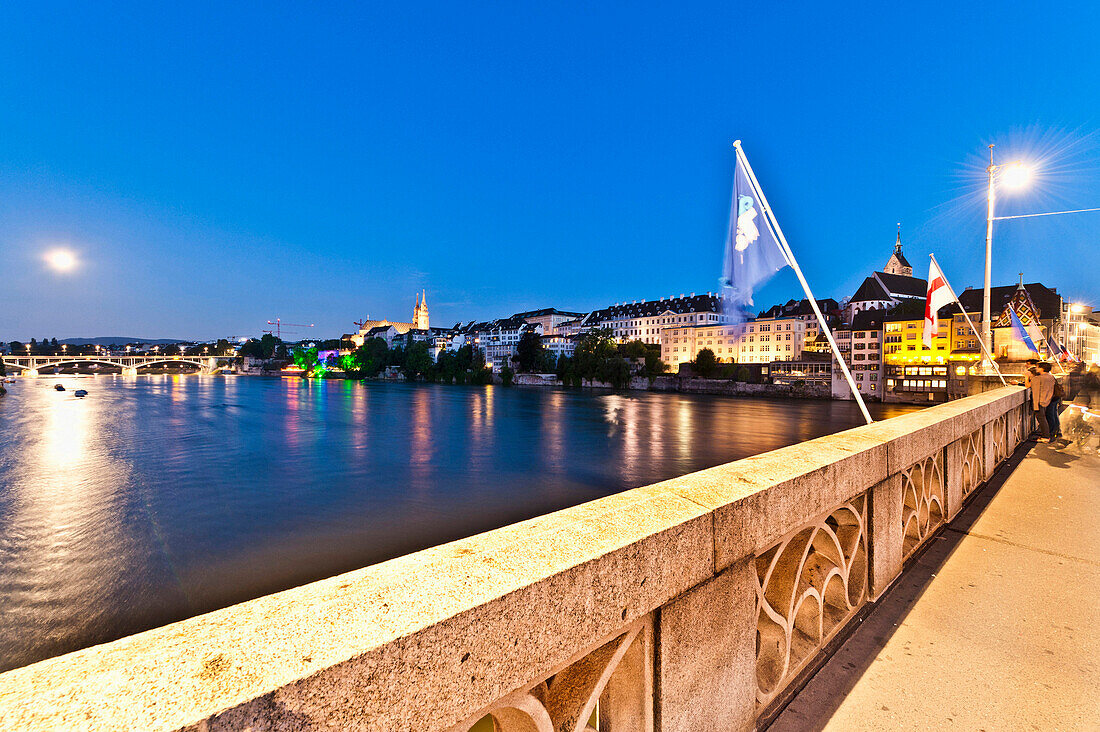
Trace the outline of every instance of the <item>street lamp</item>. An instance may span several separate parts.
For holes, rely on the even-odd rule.
[[[995,195],[996,183],[999,179],[1009,188],[1019,188],[1025,186],[1030,177],[1030,170],[1020,161],[999,165],[994,163],[993,151],[994,145],[989,144],[990,163],[987,169],[988,177],[986,242],[982,321],[982,338],[986,345],[986,352],[991,354],[993,349],[991,325],[991,261]],[[988,363],[987,368],[993,365]]]

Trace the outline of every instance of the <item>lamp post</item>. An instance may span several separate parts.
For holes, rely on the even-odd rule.
[[[996,186],[998,178],[1004,178],[1006,184],[1012,187],[1021,187],[1026,183],[1029,176],[1028,170],[1019,160],[1007,165],[997,165],[994,161],[993,151],[994,145],[990,143],[989,148],[990,161],[987,171],[988,177],[987,200],[987,216],[982,321],[982,337],[988,353],[992,354],[993,348],[991,325],[991,271],[992,243]],[[983,360],[982,367],[986,369],[992,366]]]
[[[1000,178],[1007,187],[1018,188],[1026,185],[1032,171],[1020,160],[1007,164],[995,165],[993,154],[994,144],[989,144],[990,162],[988,168],[986,250],[982,321],[982,339],[987,345],[987,350],[992,353],[992,342],[990,310],[991,268],[991,261],[993,222],[997,220],[1028,218],[1100,211],[1100,207],[1034,213],[1005,216],[994,216],[994,207],[996,183]],[[983,360],[982,365],[987,368],[990,364]],[[1059,317],[1064,317],[1060,312]]]

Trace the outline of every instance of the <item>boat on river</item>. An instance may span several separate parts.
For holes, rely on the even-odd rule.
[[[79,389],[74,392],[74,396],[79,397],[84,397],[88,394],[87,390],[81,389]]]
[[[59,384],[55,384],[54,389],[57,391],[61,392],[66,391],[66,389],[63,384],[57,383]]]

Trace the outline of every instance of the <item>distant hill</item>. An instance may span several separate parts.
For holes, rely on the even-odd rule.
[[[190,342],[189,340],[181,339],[152,339],[133,337],[117,337],[72,338],[59,339],[57,344],[78,345],[108,345],[113,344],[120,345],[128,343],[142,343],[156,345],[164,345]]]

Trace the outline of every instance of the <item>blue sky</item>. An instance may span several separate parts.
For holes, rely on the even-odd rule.
[[[433,326],[545,306],[586,310],[617,302],[717,289],[733,161],[731,142],[739,138],[817,295],[841,298],[887,259],[900,220],[907,254],[922,277],[932,250],[957,288],[981,283],[984,229],[983,146],[996,141],[999,156],[1036,158],[1039,176],[1029,192],[1002,196],[1000,214],[1100,205],[1100,80],[1096,55],[1100,5],[1064,4],[1056,12],[1021,3],[842,7],[836,4],[733,4],[327,3],[43,4],[22,2],[0,8],[0,339],[110,335],[195,338],[258,334],[268,319],[315,323],[318,337],[347,332],[358,317],[409,319],[415,292],[427,288]],[[995,237],[994,283],[1014,282],[1017,272],[1100,307],[1100,213],[999,223]],[[758,295],[758,306],[799,295],[794,275],[785,270]],[[64,275],[46,269],[42,254],[57,245],[77,252],[81,266]]]

